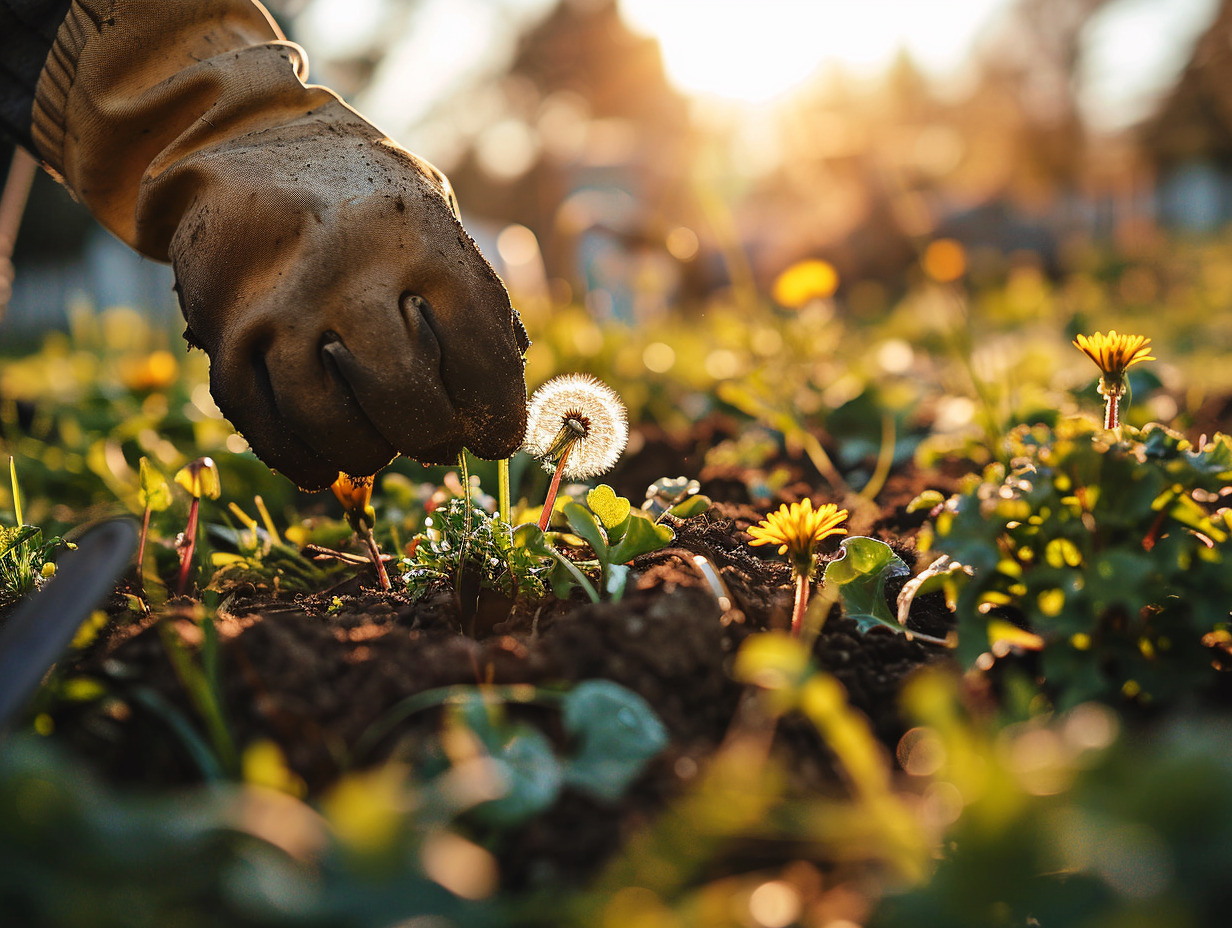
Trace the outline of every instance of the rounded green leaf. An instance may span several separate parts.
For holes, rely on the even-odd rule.
[[[601,484],[588,492],[586,502],[590,509],[599,519],[605,528],[610,530],[619,526],[628,518],[631,507],[630,501],[626,498],[616,495],[613,489],[605,484]]]
[[[618,799],[651,759],[669,743],[667,730],[649,704],[639,695],[611,681],[592,680],[582,682],[562,698],[562,723],[576,746],[576,752],[565,767],[565,782],[598,798],[609,801]]]
[[[158,469],[151,465],[147,457],[141,456],[139,464],[139,478],[140,482],[139,499],[142,506],[154,512],[159,512],[168,508],[171,503],[171,495],[170,488],[165,476]]]
[[[889,578],[909,574],[909,568],[883,541],[863,536],[852,536],[841,541],[839,558],[827,564],[824,574],[824,584],[837,586],[845,616],[855,621],[861,631],[867,631],[879,624],[898,632],[905,631],[891,612],[886,600],[885,585]]]

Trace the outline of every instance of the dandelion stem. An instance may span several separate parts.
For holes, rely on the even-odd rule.
[[[554,506],[555,500],[559,490],[559,486],[563,470],[567,461],[572,445],[567,443],[562,451],[548,489],[547,496],[538,524],[541,531],[546,531]]]
[[[181,562],[177,582],[177,595],[185,595],[195,545],[195,537],[197,532],[200,497],[193,496],[190,506],[187,525],[183,537],[180,553]]]
[[[139,590],[144,594],[144,554],[151,517],[151,509],[148,504],[144,510],[143,521],[139,539],[139,543],[136,560],[138,570],[137,573],[137,578]]]
[[[809,576],[804,573],[796,573],[796,581],[795,602],[791,622],[791,635],[795,638],[800,638],[803,627],[803,620],[806,612],[810,591]]]
[[[510,474],[510,466],[508,457],[497,461],[498,473],[498,506],[501,520],[507,524],[511,524]]]
[[[20,491],[15,462],[15,458],[10,455],[10,474],[12,490],[12,499],[16,525],[19,529],[24,526],[23,515],[21,504]]]
[[[372,528],[365,523],[361,523],[361,529],[358,533],[364,542],[371,560],[376,570],[379,584],[382,591],[389,592],[391,588],[390,581],[384,563],[382,555],[375,540]]]

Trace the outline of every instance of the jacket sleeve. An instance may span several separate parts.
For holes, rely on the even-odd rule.
[[[0,0],[0,133],[33,153],[37,153],[31,134],[31,118],[36,86],[48,54],[70,6],[70,0]]]

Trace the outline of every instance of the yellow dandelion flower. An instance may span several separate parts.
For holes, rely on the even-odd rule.
[[[1123,379],[1126,369],[1133,364],[1154,359],[1150,354],[1150,338],[1139,335],[1121,335],[1111,329],[1107,335],[1097,332],[1091,336],[1079,334],[1072,343],[1089,357],[1099,368],[1103,378],[1113,381],[1119,381]]]
[[[749,533],[752,537],[751,545],[779,544],[778,554],[788,554],[797,573],[811,574],[813,554],[816,545],[825,538],[834,534],[846,534],[846,529],[839,526],[848,516],[848,510],[838,510],[835,504],[827,503],[814,510],[810,499],[806,498],[802,502],[782,505],[778,511],[768,514],[762,522],[750,528]]]
[[[1090,336],[1079,334],[1072,343],[1097,365],[1101,372],[1099,391],[1105,398],[1105,427],[1111,429],[1119,426],[1119,403],[1126,390],[1125,375],[1127,368],[1133,364],[1154,359],[1150,354],[1150,338],[1139,335],[1122,335],[1111,329],[1107,335],[1098,332]]]

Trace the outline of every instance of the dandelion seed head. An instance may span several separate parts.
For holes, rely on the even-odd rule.
[[[574,373],[557,376],[546,382],[533,393],[529,401],[526,434],[523,450],[542,461],[546,471],[555,471],[560,453],[569,448],[562,476],[568,479],[584,479],[602,474],[612,468],[628,442],[627,410],[614,390],[590,375]]]

